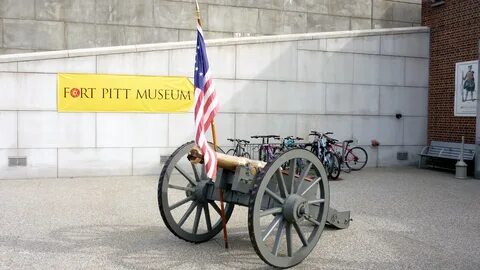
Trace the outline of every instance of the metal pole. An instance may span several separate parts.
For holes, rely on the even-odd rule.
[[[480,89],[479,85],[479,81],[480,77],[479,74],[476,74],[477,78],[476,82],[477,86],[477,93],[476,91],[477,99],[476,127],[476,140],[475,138],[476,148],[475,161],[474,176],[476,179],[480,179],[480,126],[480,101],[478,92]],[[480,39],[479,41],[478,60],[479,58],[477,73],[480,72]]]

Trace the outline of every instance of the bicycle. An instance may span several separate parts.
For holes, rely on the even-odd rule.
[[[368,159],[368,155],[365,149],[359,146],[356,146],[352,148],[349,148],[349,145],[355,141],[351,140],[344,140],[341,144],[337,143],[340,141],[334,139],[335,141],[333,147],[339,158],[341,168],[348,173],[351,171],[356,171],[360,170],[366,166]],[[342,165],[346,164],[346,168]]]
[[[330,132],[322,133],[315,131],[311,131],[310,136],[315,136],[314,140],[309,146],[311,147],[310,151],[316,155],[320,159],[324,165],[328,173],[328,176],[333,180],[339,179],[340,171],[340,163],[339,158],[333,148],[334,143],[335,144],[336,140],[327,136],[334,133]]]
[[[229,150],[228,150],[226,154],[240,157],[244,157],[250,159],[250,155],[246,150],[246,145],[250,143],[250,141],[246,140],[229,138],[226,140],[233,142],[235,147]]]
[[[269,162],[273,160],[275,156],[275,152],[277,151],[278,147],[276,147],[271,144],[270,144],[269,140],[272,139],[280,140],[280,136],[278,135],[253,135],[255,136],[251,136],[251,138],[258,139],[262,139],[262,143],[259,149],[259,160],[261,160],[265,162]]]

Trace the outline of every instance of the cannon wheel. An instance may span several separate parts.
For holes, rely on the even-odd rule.
[[[314,248],[320,237],[325,225],[329,207],[329,189],[327,175],[321,161],[312,153],[303,149],[292,149],[280,155],[266,166],[256,177],[254,187],[251,194],[248,210],[248,222],[249,234],[253,247],[261,259],[271,266],[282,268],[287,268],[298,264],[304,260]]]
[[[187,159],[187,155],[191,149],[195,146],[195,142],[188,142],[181,146],[175,151],[172,154],[166,162],[161,173],[158,186],[158,202],[160,213],[165,224],[170,231],[179,238],[189,242],[198,243],[207,241],[219,233],[222,229],[222,224],[219,205],[214,201],[207,200],[205,197],[205,185],[212,181],[205,175],[205,169],[203,164],[191,164]],[[225,206],[225,213],[228,221],[235,205],[228,203]],[[223,152],[220,148],[216,151]]]

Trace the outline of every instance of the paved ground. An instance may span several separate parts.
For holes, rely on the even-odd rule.
[[[0,181],[0,269],[240,269],[261,269],[268,268],[258,257],[251,246],[247,230],[246,212],[244,208],[236,208],[229,226],[231,247],[229,252],[222,248],[223,240],[220,235],[210,242],[198,245],[191,244],[178,239],[165,228],[158,212],[156,194],[157,177],[117,177],[103,178],[20,180]],[[332,204],[339,209],[350,209],[354,220],[349,230],[326,230],[316,248],[297,269],[480,269],[480,180],[457,180],[449,173],[411,168],[397,169],[369,169],[343,176],[345,180],[331,183]]]

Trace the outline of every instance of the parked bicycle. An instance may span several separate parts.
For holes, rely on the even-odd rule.
[[[250,141],[246,140],[229,138],[226,140],[228,140],[234,143],[234,148],[231,149],[227,151],[227,154],[235,156],[249,158],[250,160],[250,155],[246,150],[246,145],[250,143]]]
[[[327,136],[334,133],[330,132],[322,133],[315,131],[311,131],[310,136],[314,136],[314,140],[309,146],[311,147],[310,151],[316,155],[322,162],[330,178],[334,180],[338,179],[340,172],[340,162],[339,158],[333,148],[333,145],[338,141]]]
[[[368,155],[365,149],[359,146],[356,146],[352,148],[348,147],[353,143],[353,140],[344,140],[341,144],[337,143],[333,144],[337,154],[339,156],[341,165],[345,164],[347,168],[344,169],[348,172],[349,170],[356,171],[360,170],[365,167],[368,161]]]
[[[259,152],[259,160],[266,161],[264,162],[269,162],[273,160],[276,152],[279,148],[270,143],[270,139],[280,140],[280,136],[278,135],[253,135],[255,136],[251,136],[251,138],[258,139],[262,139],[262,144],[260,145]]]

